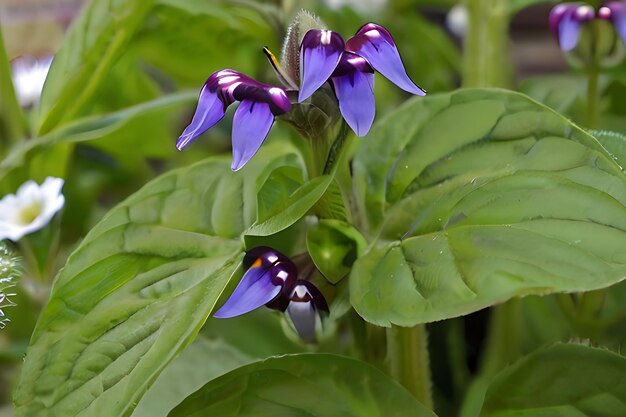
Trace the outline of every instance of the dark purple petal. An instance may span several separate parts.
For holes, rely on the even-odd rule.
[[[201,92],[196,112],[191,123],[184,131],[177,141],[177,148],[181,150],[191,143],[194,139],[218,122],[224,115],[226,108],[235,101],[243,101],[247,99],[254,102],[265,103],[273,115],[280,115],[290,110],[291,104],[285,91],[281,88],[261,83],[239,72],[227,69],[214,72],[206,81]]]
[[[344,41],[338,33],[327,30],[320,30],[314,29],[308,31],[303,38],[300,49],[300,88],[298,100],[300,103],[308,98],[327,81],[335,69],[341,57],[344,47]]]
[[[304,341],[310,342],[314,342],[316,338],[317,328],[321,323],[321,314],[329,312],[327,303],[323,295],[315,285],[308,281],[297,280],[289,298],[289,303],[285,311],[295,330]]]
[[[176,148],[180,151],[190,144],[199,136],[214,125],[224,117],[226,105],[219,99],[217,92],[211,92],[206,83],[201,90],[196,110],[192,120],[180,136],[176,144]]]
[[[243,266],[247,269],[253,266],[261,266],[268,268],[274,265],[278,262],[290,262],[288,257],[278,251],[266,246],[257,246],[246,252],[243,261]]]
[[[268,103],[256,102],[250,99],[244,99],[239,106],[234,115],[232,135],[233,159],[231,168],[234,172],[240,169],[253,157],[264,141],[274,121],[274,116]]]
[[[367,134],[373,122],[375,115],[374,84],[374,76],[373,71],[365,59],[356,55],[349,53],[344,53],[341,61],[331,78],[339,104],[340,110],[342,115],[348,124],[358,136],[363,136]]]
[[[274,284],[272,280],[272,270],[259,266],[248,269],[230,297],[226,302],[213,316],[217,318],[229,318],[244,314],[262,306],[266,304],[276,297],[280,292],[282,287]]]
[[[623,2],[615,1],[606,3],[603,7],[601,7],[598,12],[598,16],[605,19],[610,20],[613,24],[617,33],[618,33],[623,42],[626,44],[626,6]]]
[[[427,93],[414,83],[407,74],[396,46],[389,32],[381,26],[372,23],[368,23],[361,28],[353,37],[346,42],[346,51],[352,52],[365,58],[372,67],[399,87],[408,92],[419,96],[423,96]]]

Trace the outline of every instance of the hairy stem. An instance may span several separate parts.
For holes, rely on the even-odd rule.
[[[432,410],[433,404],[431,388],[431,374],[428,347],[428,338],[425,325],[418,325],[413,327],[405,327],[393,326],[387,330],[387,336],[388,358],[390,366],[390,373],[392,377],[402,385],[417,399],[425,406]]]

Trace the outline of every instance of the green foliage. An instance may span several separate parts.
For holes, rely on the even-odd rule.
[[[412,325],[466,314],[515,296],[566,291],[585,291],[608,286],[622,280],[626,271],[626,222],[626,179],[622,170],[596,140],[556,113],[517,93],[495,90],[466,90],[410,102],[378,125],[356,155],[354,164],[359,212],[365,215],[367,233],[374,241],[372,248],[355,263],[350,279],[352,304],[364,318],[379,325]]]
[[[83,10],[80,17],[74,23],[66,36],[63,46],[56,55],[48,76],[41,99],[39,112],[40,120],[39,134],[47,133],[61,123],[80,113],[92,98],[103,78],[121,56],[153,5],[153,0],[139,1],[108,0],[90,2]]]
[[[214,306],[222,290],[237,267],[241,249],[238,237],[250,221],[245,210],[246,200],[241,193],[247,181],[243,175],[233,175],[226,160],[212,160],[167,174],[152,182],[116,208],[89,233],[56,280],[51,297],[34,333],[15,399],[17,416],[53,415],[57,416],[92,415],[101,417],[125,415],[155,377],[183,346],[192,340]]]
[[[258,221],[247,230],[245,234],[259,236],[267,236],[280,232],[293,224],[307,213],[324,194],[333,178],[329,175],[324,175],[310,180],[294,190],[292,194],[286,194],[284,188],[285,184],[291,183],[292,179],[274,182],[270,176],[270,182],[266,182],[259,194],[259,207],[273,207],[259,213]],[[281,198],[276,198],[277,194],[281,194]]]
[[[357,230],[348,224],[340,221],[329,219],[322,219],[315,227],[310,229],[307,234],[307,249],[317,268],[330,282],[337,283],[350,273],[352,265],[358,256],[363,253],[366,247],[367,243]]]
[[[618,354],[602,349],[573,344],[558,344],[538,351],[522,359],[500,373],[488,387],[483,408],[480,415],[484,417],[579,416],[593,416],[618,417],[626,414],[626,387],[623,376],[626,371],[626,359]]]
[[[169,417],[197,416],[201,415],[232,416],[286,415],[295,416],[313,415],[322,417],[347,416],[435,416],[405,390],[383,373],[370,365],[346,357],[324,354],[304,354],[271,358],[242,367],[210,382],[190,396],[170,413]]]

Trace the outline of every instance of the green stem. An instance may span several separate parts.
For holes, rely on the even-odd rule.
[[[599,120],[599,101],[600,99],[598,86],[599,74],[598,69],[594,66],[588,70],[587,76],[588,80],[587,87],[587,128],[592,129],[597,129]]]
[[[464,47],[464,62],[463,87],[508,87],[510,83],[510,67],[508,55],[508,35],[509,17],[507,5],[508,0],[466,0],[466,6],[468,10],[469,20],[468,30]]]
[[[493,307],[489,327],[488,337],[482,358],[481,369],[481,375],[489,378],[494,376],[499,371],[519,357],[520,353],[520,329],[521,323],[520,306],[520,299],[512,299],[507,302]]]
[[[11,145],[16,143],[21,139],[25,137],[27,132],[26,125],[26,119],[16,97],[12,80],[11,70],[1,31],[0,29],[0,150],[7,149]]]
[[[323,174],[329,174],[333,173],[336,169],[341,158],[342,151],[345,147],[345,143],[349,132],[348,124],[343,120],[341,126],[336,138],[331,145],[326,158]]]
[[[393,326],[387,330],[387,337],[388,357],[390,364],[390,375],[408,390],[417,399],[426,407],[433,410],[433,404],[431,388],[431,374],[428,347],[428,338],[425,325],[419,325],[412,327],[403,327]]]

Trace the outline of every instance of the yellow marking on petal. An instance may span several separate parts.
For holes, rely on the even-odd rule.
[[[261,258],[257,258],[251,266],[250,268],[257,268],[261,266],[262,265],[262,261]]]
[[[263,47],[263,51],[273,68],[278,78],[285,86],[295,90],[299,89],[296,84],[291,78],[284,70],[280,64],[279,60],[276,57],[267,47]]]

